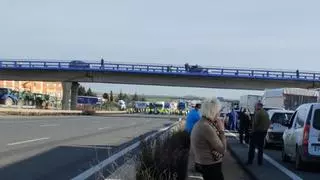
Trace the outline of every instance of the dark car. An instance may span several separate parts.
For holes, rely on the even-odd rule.
[[[69,64],[69,68],[75,68],[79,69],[80,67],[80,69],[85,68],[90,68],[90,64],[82,61],[76,60],[75,61],[71,61]]]
[[[196,65],[192,66],[191,66],[189,70],[189,72],[196,73],[208,73],[208,70],[200,66]]]

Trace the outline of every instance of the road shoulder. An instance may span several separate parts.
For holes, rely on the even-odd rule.
[[[277,179],[286,180],[290,180],[291,178],[278,169],[272,164],[266,160],[264,159],[263,165],[258,167],[257,163],[257,159],[255,156],[255,160],[253,164],[248,166],[249,165],[246,165],[248,154],[248,146],[244,144],[240,144],[238,139],[234,137],[228,136],[228,148],[231,153],[247,173],[255,179],[260,180],[268,180],[273,179],[276,177]]]
[[[225,180],[253,180],[253,178],[239,165],[237,161],[228,150],[224,156],[222,169],[224,176]],[[194,161],[193,163],[191,156],[189,159],[189,169],[188,180],[197,180],[202,179],[202,175],[196,172],[195,172],[193,167]]]

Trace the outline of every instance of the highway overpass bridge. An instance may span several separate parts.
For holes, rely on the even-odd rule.
[[[316,72],[307,72],[287,71],[273,70],[233,68],[207,67],[202,67],[195,71],[190,71],[186,70],[185,66],[174,65],[123,63],[114,63],[110,62],[104,63],[93,63],[79,62],[75,65],[65,61],[51,62],[47,61],[11,60],[0,60],[0,80],[23,80],[60,81],[64,82],[64,92],[69,92],[71,88],[71,94],[64,93],[64,102],[71,98],[71,109],[75,108],[77,89],[79,85],[78,82],[112,83],[125,84],[153,85],[168,86],[191,87],[213,88],[236,89],[261,90],[268,88],[290,87],[305,88],[320,88],[320,73]]]

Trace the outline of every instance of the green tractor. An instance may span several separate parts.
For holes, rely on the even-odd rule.
[[[36,108],[41,109],[49,109],[49,107],[53,107],[57,100],[56,99],[56,98],[46,94],[34,93],[35,99],[35,104]]]

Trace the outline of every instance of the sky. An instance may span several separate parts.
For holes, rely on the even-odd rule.
[[[320,34],[319,11],[320,1],[314,0],[270,0],[266,1],[248,0],[227,0],[223,1],[207,0],[163,0],[159,1],[141,0],[43,0],[0,0],[0,58],[17,58],[46,59],[99,61],[102,57],[107,61],[118,62],[180,64],[186,63],[212,66],[275,69],[294,69],[317,71],[320,63]],[[125,92],[147,94],[187,95],[218,96],[236,98],[244,94],[262,94],[257,91],[241,91],[218,89],[214,89],[138,86],[103,84],[86,84],[87,87],[92,87],[98,91],[121,90]]]

